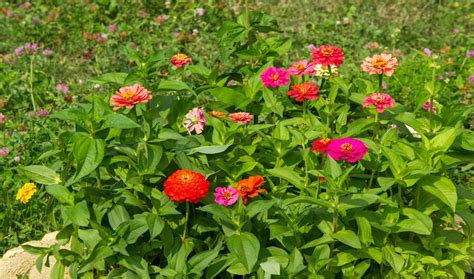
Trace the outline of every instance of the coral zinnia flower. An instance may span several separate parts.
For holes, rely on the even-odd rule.
[[[262,81],[263,82],[265,87],[273,87],[275,88],[279,86],[288,84],[289,82],[289,76],[288,72],[284,69],[282,68],[270,67],[263,71],[260,76]]]
[[[188,202],[197,203],[207,195],[209,188],[210,182],[206,180],[203,175],[189,170],[177,170],[170,176],[167,179],[164,183],[164,192],[171,200],[179,202]]]
[[[378,112],[381,113],[383,112],[385,108],[393,108],[395,102],[393,98],[388,94],[382,93],[374,93],[364,98],[363,107],[374,106],[375,106]]]
[[[361,141],[351,138],[344,138],[340,139],[335,139],[330,141],[327,152],[327,155],[331,157],[337,161],[344,160],[350,163],[354,163],[362,159],[368,151],[368,149],[365,144]]]
[[[215,198],[215,202],[218,204],[226,206],[230,206],[234,204],[238,199],[239,195],[239,193],[236,188],[230,187],[217,187],[215,190],[214,194]]]
[[[313,151],[317,150],[319,152],[317,153],[322,153],[328,150],[329,143],[331,142],[331,139],[327,138],[320,138],[318,139],[312,143],[311,151]]]
[[[16,196],[16,200],[18,200],[22,203],[27,203],[31,198],[37,190],[36,185],[33,183],[25,183],[18,191]]]
[[[172,57],[170,61],[170,63],[174,65],[176,68],[180,68],[187,64],[191,63],[191,59],[185,54],[180,53],[173,56]]]
[[[312,57],[313,61],[317,64],[328,65],[333,65],[338,66],[342,63],[344,58],[344,54],[341,49],[334,46],[320,46],[320,47],[313,50],[312,53]]]
[[[112,105],[115,105],[113,110],[117,110],[123,107],[130,109],[134,107],[138,103],[142,102],[147,103],[152,97],[151,93],[143,87],[137,84],[134,85],[120,88],[118,92],[117,92],[112,96],[111,101]]]
[[[289,75],[294,75],[301,76],[305,74],[313,74],[315,73],[315,69],[314,68],[315,64],[313,63],[308,62],[308,60],[300,60],[302,61],[295,62],[287,71]]]
[[[225,117],[225,113],[224,112],[216,111],[208,111],[208,114],[214,117],[220,118],[224,118]]]
[[[361,66],[362,70],[369,73],[369,74],[374,75],[374,74],[379,75],[384,74],[388,76],[392,76],[398,63],[397,59],[390,54],[383,53],[379,55],[378,54],[366,58]]]
[[[265,181],[263,177],[259,176],[251,176],[247,178],[240,180],[237,184],[236,188],[239,193],[240,197],[242,198],[243,204],[247,204],[247,198],[252,198],[257,197],[260,193],[265,192],[265,189],[258,189]]]
[[[229,114],[229,118],[235,122],[237,123],[244,124],[248,123],[249,122],[253,119],[253,115],[252,115],[247,112],[235,112],[237,113],[233,113]]]
[[[303,99],[311,100],[316,98],[320,98],[318,94],[319,90],[313,83],[308,82],[304,82],[304,83],[292,86],[290,91],[288,91],[288,95],[292,98],[299,102],[303,102],[305,100]]]
[[[195,130],[196,134],[201,134],[203,131],[207,120],[202,109],[196,107],[189,111],[186,115],[186,117],[183,122],[184,127],[188,130],[189,134],[190,133]]]

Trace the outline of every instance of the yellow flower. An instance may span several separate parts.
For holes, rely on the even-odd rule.
[[[31,198],[37,190],[36,185],[33,183],[25,183],[18,191],[16,196],[16,200],[18,200],[22,203],[27,203]]]

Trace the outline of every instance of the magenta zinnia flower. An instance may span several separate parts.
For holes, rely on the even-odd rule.
[[[262,81],[263,82],[265,87],[273,87],[275,88],[279,86],[288,84],[289,82],[289,73],[284,69],[282,68],[270,67],[263,71],[260,76]]]
[[[253,119],[253,115],[252,115],[247,112],[238,112],[234,113],[230,113],[228,117],[236,123],[245,124],[249,122]]]
[[[218,204],[223,205],[227,207],[232,205],[238,200],[239,196],[239,192],[234,188],[229,186],[230,187],[217,187],[215,190],[214,194],[215,198],[215,202]]]
[[[58,92],[62,92],[63,94],[67,94],[69,90],[68,85],[63,83],[58,84],[56,85],[56,89]]]
[[[344,160],[350,163],[355,163],[362,159],[367,152],[368,152],[368,148],[366,146],[363,142],[356,139],[350,138],[343,138],[341,139],[334,139],[330,141],[327,152],[327,155],[337,161]]]
[[[431,105],[431,104],[429,100],[428,101],[424,103],[422,108],[427,111],[430,111],[430,107],[432,107],[432,110],[433,113],[436,113],[437,111],[435,104],[435,103],[434,101],[432,106]]]
[[[300,60],[302,61],[295,62],[287,71],[289,75],[294,75],[301,76],[305,74],[314,74],[315,72],[315,64],[313,63],[308,62],[308,60]]]
[[[395,102],[393,98],[388,94],[382,93],[374,93],[364,98],[363,107],[375,106],[378,112],[380,113],[384,112],[385,107],[386,108],[393,108]]]
[[[188,131],[190,133],[195,130],[196,134],[201,134],[203,131],[207,120],[205,117],[203,109],[196,107],[189,111],[186,115],[186,117],[183,123],[184,126]]]

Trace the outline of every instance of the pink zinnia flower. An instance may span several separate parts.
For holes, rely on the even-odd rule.
[[[232,205],[238,200],[239,196],[239,192],[234,188],[229,186],[230,187],[217,187],[215,190],[214,194],[215,198],[215,202],[218,204],[223,205],[227,207]]]
[[[435,113],[437,112],[437,110],[434,102],[432,106],[431,105],[431,104],[429,100],[424,103],[422,108],[427,111],[430,111],[430,107],[432,108],[432,112]]]
[[[117,29],[117,24],[113,23],[108,26],[108,30],[109,32],[114,33]]]
[[[196,14],[199,16],[203,16],[205,13],[205,9],[203,8],[197,8],[196,10]]]
[[[52,55],[53,53],[54,52],[50,49],[48,48],[44,50],[43,51],[43,55],[46,57],[48,57]]]
[[[19,47],[15,49],[15,54],[18,56],[20,56],[24,54],[24,49],[23,47]]]
[[[474,57],[474,50],[468,50],[466,54],[467,54],[467,56],[471,58]]]
[[[341,139],[333,139],[329,144],[327,152],[327,155],[337,161],[344,160],[350,163],[354,163],[362,159],[369,150],[363,142],[356,139],[350,138],[343,138]]]
[[[393,108],[395,102],[393,98],[388,94],[384,93],[374,93],[364,98],[363,107],[375,106],[378,112],[381,113],[383,112],[385,108]]]
[[[37,116],[42,117],[47,117],[49,114],[50,113],[46,110],[44,109],[40,109],[36,111]]]
[[[319,90],[313,83],[308,82],[304,82],[304,83],[292,86],[290,91],[288,91],[288,95],[292,98],[296,100],[298,102],[303,102],[305,99],[310,100],[317,98],[319,98],[318,94]]]
[[[114,105],[113,110],[117,110],[124,107],[128,109],[133,108],[136,104],[141,102],[145,103],[149,101],[152,97],[151,92],[136,83],[135,85],[120,88],[111,99],[111,104]]]
[[[287,71],[289,75],[294,75],[301,76],[305,74],[314,74],[315,72],[315,64],[313,63],[309,63],[308,60],[300,60],[302,61],[295,62]]]
[[[39,47],[37,43],[26,43],[24,47],[24,48],[29,54],[33,54],[36,53]]]
[[[196,107],[191,110],[187,113],[183,123],[184,126],[188,131],[190,133],[195,130],[196,134],[200,134],[203,132],[205,125],[207,121],[206,117],[205,117],[203,109],[201,108]]]
[[[312,57],[313,61],[317,64],[326,65],[333,65],[338,66],[342,64],[344,58],[344,54],[341,49],[334,46],[320,46],[320,47],[313,50],[312,53]]]
[[[260,76],[262,81],[263,82],[265,87],[273,87],[275,88],[279,86],[288,84],[289,82],[289,74],[284,68],[269,67],[262,72]]]
[[[56,89],[58,92],[62,92],[63,94],[67,94],[69,90],[68,85],[63,83],[58,84],[56,85]]]
[[[2,124],[7,123],[5,122],[9,119],[2,113],[0,113],[0,124]]]
[[[432,56],[432,51],[428,48],[424,48],[423,50],[424,54],[430,57]]]
[[[474,83],[474,75],[470,75],[468,78],[468,82],[471,84]]]
[[[249,122],[253,119],[253,115],[252,115],[247,112],[238,112],[234,113],[230,113],[228,117],[236,123],[245,124]]]
[[[191,63],[191,59],[185,54],[180,53],[173,56],[172,57],[170,61],[170,63],[174,65],[176,68],[180,68],[187,64]]]
[[[379,75],[384,74],[388,76],[392,76],[398,63],[397,59],[390,54],[383,53],[379,55],[374,55],[371,57],[367,57],[361,66],[362,70],[369,73],[371,75],[375,75],[373,74]]]
[[[2,157],[6,157],[8,156],[10,151],[9,150],[8,148],[2,147],[4,148],[0,148],[0,156]]]

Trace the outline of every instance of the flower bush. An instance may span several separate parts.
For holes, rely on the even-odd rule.
[[[474,149],[472,132],[464,127],[473,107],[443,103],[440,95],[442,80],[426,80],[426,94],[413,97],[409,104],[396,89],[384,94],[386,88],[395,88],[398,71],[403,71],[404,61],[386,53],[367,58],[356,65],[347,63],[348,52],[337,46],[314,46],[303,58],[288,55],[293,41],[278,34],[273,20],[260,12],[244,13],[234,22],[224,22],[217,33],[220,52],[214,63],[205,63],[205,58],[163,50],[149,55],[130,48],[127,53],[134,61],[128,72],[105,73],[94,81],[110,90],[96,91],[71,107],[48,114],[48,119],[62,124],[53,149],[58,159],[54,164],[21,165],[18,173],[44,186],[43,190],[57,201],[61,222],[57,245],[45,248],[25,246],[28,251],[38,254],[41,263],[48,255],[58,259],[53,269],[59,275],[67,268],[72,278],[122,277],[127,278],[231,278],[235,276],[265,278],[273,276],[285,278],[404,278],[461,277],[470,272],[472,241],[472,191],[452,181],[452,172],[467,162]],[[20,189],[19,195],[26,203],[39,189]],[[198,16],[207,16],[208,12],[204,9],[194,12]],[[161,71],[169,73],[158,80],[155,74]],[[67,95],[66,86],[57,89]],[[61,246],[70,242],[70,249]]]

